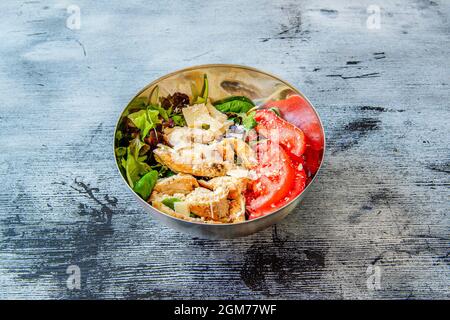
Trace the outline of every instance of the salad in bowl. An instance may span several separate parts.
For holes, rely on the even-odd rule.
[[[237,224],[257,219],[271,214],[290,203],[300,195],[316,174],[322,161],[324,145],[323,128],[315,111],[301,94],[287,86],[281,86],[260,90],[225,79],[218,82],[217,75],[205,71],[193,81],[191,77],[177,78],[176,82],[156,83],[134,98],[120,117],[115,134],[115,154],[118,167],[130,188],[144,201],[163,214],[189,222],[209,224]],[[211,85],[210,78],[216,83]]]

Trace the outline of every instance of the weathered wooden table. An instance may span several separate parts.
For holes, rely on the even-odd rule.
[[[449,107],[450,1],[384,1],[151,1],[118,2],[73,0],[69,1],[2,1],[0,5],[0,148],[0,298],[305,298],[449,298],[449,186],[450,158]],[[246,238],[218,241],[194,239],[169,229],[154,221],[138,206],[116,172],[112,148],[113,127],[122,108],[139,89],[157,77],[180,68],[205,63],[233,63],[253,66],[276,74],[299,87],[315,103],[326,128],[329,148],[322,174],[302,204],[277,226]],[[72,281],[80,270],[81,286],[78,290]]]

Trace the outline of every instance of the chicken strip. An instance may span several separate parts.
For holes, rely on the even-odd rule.
[[[210,180],[209,181],[199,180],[199,184],[203,187],[207,188],[214,191],[220,188],[224,188],[228,189],[228,193],[227,198],[230,199],[229,204],[229,211],[228,216],[229,222],[238,222],[245,221],[245,199],[242,193],[246,190],[249,179],[247,178],[238,178],[227,176],[217,177]]]
[[[214,177],[226,175],[227,171],[235,168],[235,155],[239,158],[245,168],[252,168],[257,164],[256,155],[249,145],[242,140],[237,138],[225,138],[222,141],[208,144],[198,143],[192,143],[180,147],[174,148],[159,144],[157,149],[153,151],[156,160],[162,163],[175,172],[191,174],[197,176]]]
[[[208,181],[200,180],[198,182],[201,186],[207,188],[211,190],[215,190],[221,186],[225,187],[229,190],[228,199],[236,199],[246,190],[249,179],[245,178],[238,178],[227,176],[223,176],[221,177],[217,177],[212,179]]]
[[[229,216],[230,222],[241,222],[245,221],[245,199],[241,193],[236,199],[230,201],[229,204],[230,205],[229,212]]]
[[[226,187],[219,187],[214,191],[204,188],[200,187],[197,188],[186,196],[186,201],[188,202],[189,206],[191,212],[198,216],[212,219],[213,220],[220,220],[228,217],[229,213],[229,203],[227,198],[229,191]]]
[[[240,159],[244,167],[249,169],[255,167],[258,162],[255,153],[251,147],[244,141],[240,139],[236,138],[225,138],[220,142],[223,146],[223,157],[228,161],[234,162],[234,153]]]
[[[247,178],[238,178],[226,176],[214,178],[208,181],[201,180],[198,182],[193,176],[182,174],[162,179],[156,184],[149,201],[154,207],[163,212],[179,218],[190,220],[192,217],[188,213],[192,213],[200,217],[204,220],[224,223],[245,221],[245,199],[242,194],[246,187],[247,182]],[[182,202],[187,204],[188,209],[187,213],[179,212],[175,207],[175,211],[162,203],[166,198],[177,198]],[[205,187],[199,187],[199,184]]]
[[[168,195],[172,195],[176,193],[185,194],[189,193],[199,186],[198,182],[192,175],[186,174],[178,174],[173,176],[161,179],[158,180],[154,187],[153,192],[163,193]]]
[[[213,177],[222,176],[226,174],[228,168],[230,168],[232,164],[224,161],[219,149],[215,144],[209,145],[195,143],[190,146],[181,148],[176,150],[164,145],[158,145],[158,148],[153,151],[157,161],[165,165],[175,172],[191,174],[195,176]]]
[[[176,149],[182,147],[188,146],[195,142],[205,144],[215,141],[215,134],[210,130],[205,130],[200,128],[196,128],[182,127],[176,126],[176,127],[164,129],[164,140],[172,147]]]

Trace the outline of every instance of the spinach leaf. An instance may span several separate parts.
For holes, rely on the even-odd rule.
[[[242,124],[247,131],[253,129],[257,124],[257,123],[254,117],[256,112],[251,111],[255,106],[253,102],[248,98],[244,96],[232,96],[215,102],[214,105],[216,109],[228,115],[230,120],[231,120],[236,124]]]
[[[246,113],[256,105],[250,99],[244,96],[232,96],[215,102],[214,105],[216,109],[224,113]]]
[[[157,181],[158,177],[158,172],[155,170],[153,170],[147,173],[138,180],[133,189],[133,190],[141,196],[144,200],[148,199]]]
[[[167,198],[163,200],[162,199],[162,203],[173,210],[174,210],[174,206],[175,202],[180,202],[181,200],[181,199],[174,197],[170,197],[172,198]]]

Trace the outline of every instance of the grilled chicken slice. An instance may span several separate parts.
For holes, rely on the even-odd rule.
[[[178,218],[190,221],[192,221],[196,220],[183,214],[179,213],[164,205],[162,202],[158,201],[154,200],[156,201],[152,201],[152,206],[157,209],[164,213],[168,214],[177,218]]]
[[[236,138],[226,138],[219,142],[223,145],[224,155],[223,153],[224,159],[229,161],[234,159],[234,153],[242,163],[244,167],[249,169],[254,167],[257,165],[257,161],[255,153],[251,147],[244,141],[240,139]]]
[[[187,205],[189,209],[187,212],[193,213],[204,220],[218,222],[236,222],[245,221],[245,199],[242,194],[246,187],[247,182],[247,178],[238,178],[226,176],[214,178],[208,181],[201,180],[198,182],[192,175],[178,174],[178,175],[162,179],[156,184],[149,201],[153,206],[163,212],[179,218],[190,220],[193,218],[189,214],[185,214],[172,209],[163,204],[163,199],[174,197],[179,199]]]
[[[182,193],[166,194],[165,192],[161,192],[153,191],[148,201],[149,203],[150,201],[153,205],[154,202],[161,202],[165,199],[174,197],[179,199],[183,201],[186,199],[186,195]]]
[[[208,223],[224,223],[231,222],[230,217],[230,212],[229,208],[232,203],[227,201],[226,196],[221,195],[221,191],[215,193],[209,190],[200,187],[196,189],[187,196],[183,194],[177,193],[170,195],[153,191],[148,202],[155,208],[165,213],[184,220],[193,221],[200,221]],[[198,217],[186,213],[178,212],[176,208],[174,210],[164,204],[162,200],[174,197],[180,199],[182,202],[187,204],[190,213],[195,213]]]
[[[199,186],[198,182],[192,175],[186,174],[178,174],[173,176],[161,179],[158,180],[154,187],[153,192],[162,193],[169,195],[173,195],[176,193],[183,194],[185,195],[189,193]]]
[[[189,205],[190,211],[196,215],[214,220],[221,220],[228,217],[229,213],[229,203],[227,199],[229,190],[222,186],[213,191],[201,187],[197,188],[186,196],[186,200]]]
[[[214,141],[215,137],[214,133],[210,130],[205,130],[200,128],[196,128],[182,127],[177,126],[172,128],[166,128],[164,131],[164,139],[169,145],[175,149],[191,145],[193,143],[198,143],[207,144]]]
[[[195,143],[175,149],[161,144],[153,151],[157,161],[161,162],[175,172],[182,173],[191,174],[195,176],[213,177],[224,176],[227,172],[235,167],[234,162],[235,155],[241,160],[242,164],[245,168],[253,168],[257,163],[256,157],[254,151],[242,140],[235,138],[226,138],[219,142],[208,144]]]
[[[212,179],[208,181],[200,180],[198,182],[201,186],[207,188],[211,190],[215,190],[220,187],[225,187],[229,190],[228,199],[236,199],[246,190],[249,179],[245,178],[238,178],[227,176],[223,176],[221,177],[217,177]]]
[[[219,224],[229,222],[227,219],[215,220],[203,218],[196,218],[185,215],[177,212],[166,206],[160,202],[154,202],[156,203],[151,205],[162,212],[175,217],[181,219],[193,222],[200,222],[210,224]]]
[[[199,184],[203,187],[207,188],[211,190],[216,190],[219,188],[224,188],[228,189],[228,193],[227,198],[232,200],[229,200],[229,211],[228,216],[229,222],[238,222],[245,221],[245,199],[242,193],[246,190],[249,179],[247,178],[238,178],[227,176],[217,177],[210,180],[209,181],[199,180]]]
[[[152,206],[161,211],[167,214],[174,216],[178,218],[187,219],[192,218],[188,215],[177,212],[169,207],[163,204],[163,200],[169,198],[175,197],[183,201],[184,201],[186,197],[185,194],[179,193],[175,193],[171,195],[159,192],[158,192],[154,190],[151,195],[148,201]]]
[[[184,147],[176,150],[164,145],[158,145],[158,148],[153,151],[157,161],[165,165],[175,172],[182,173],[191,174],[195,176],[213,177],[222,176],[226,174],[228,168],[231,167],[231,163],[224,161],[220,151],[215,144],[209,145],[194,143],[190,146]]]
[[[229,202],[230,207],[229,210],[229,216],[230,222],[241,222],[245,221],[245,199],[243,195],[239,194],[237,198]]]

